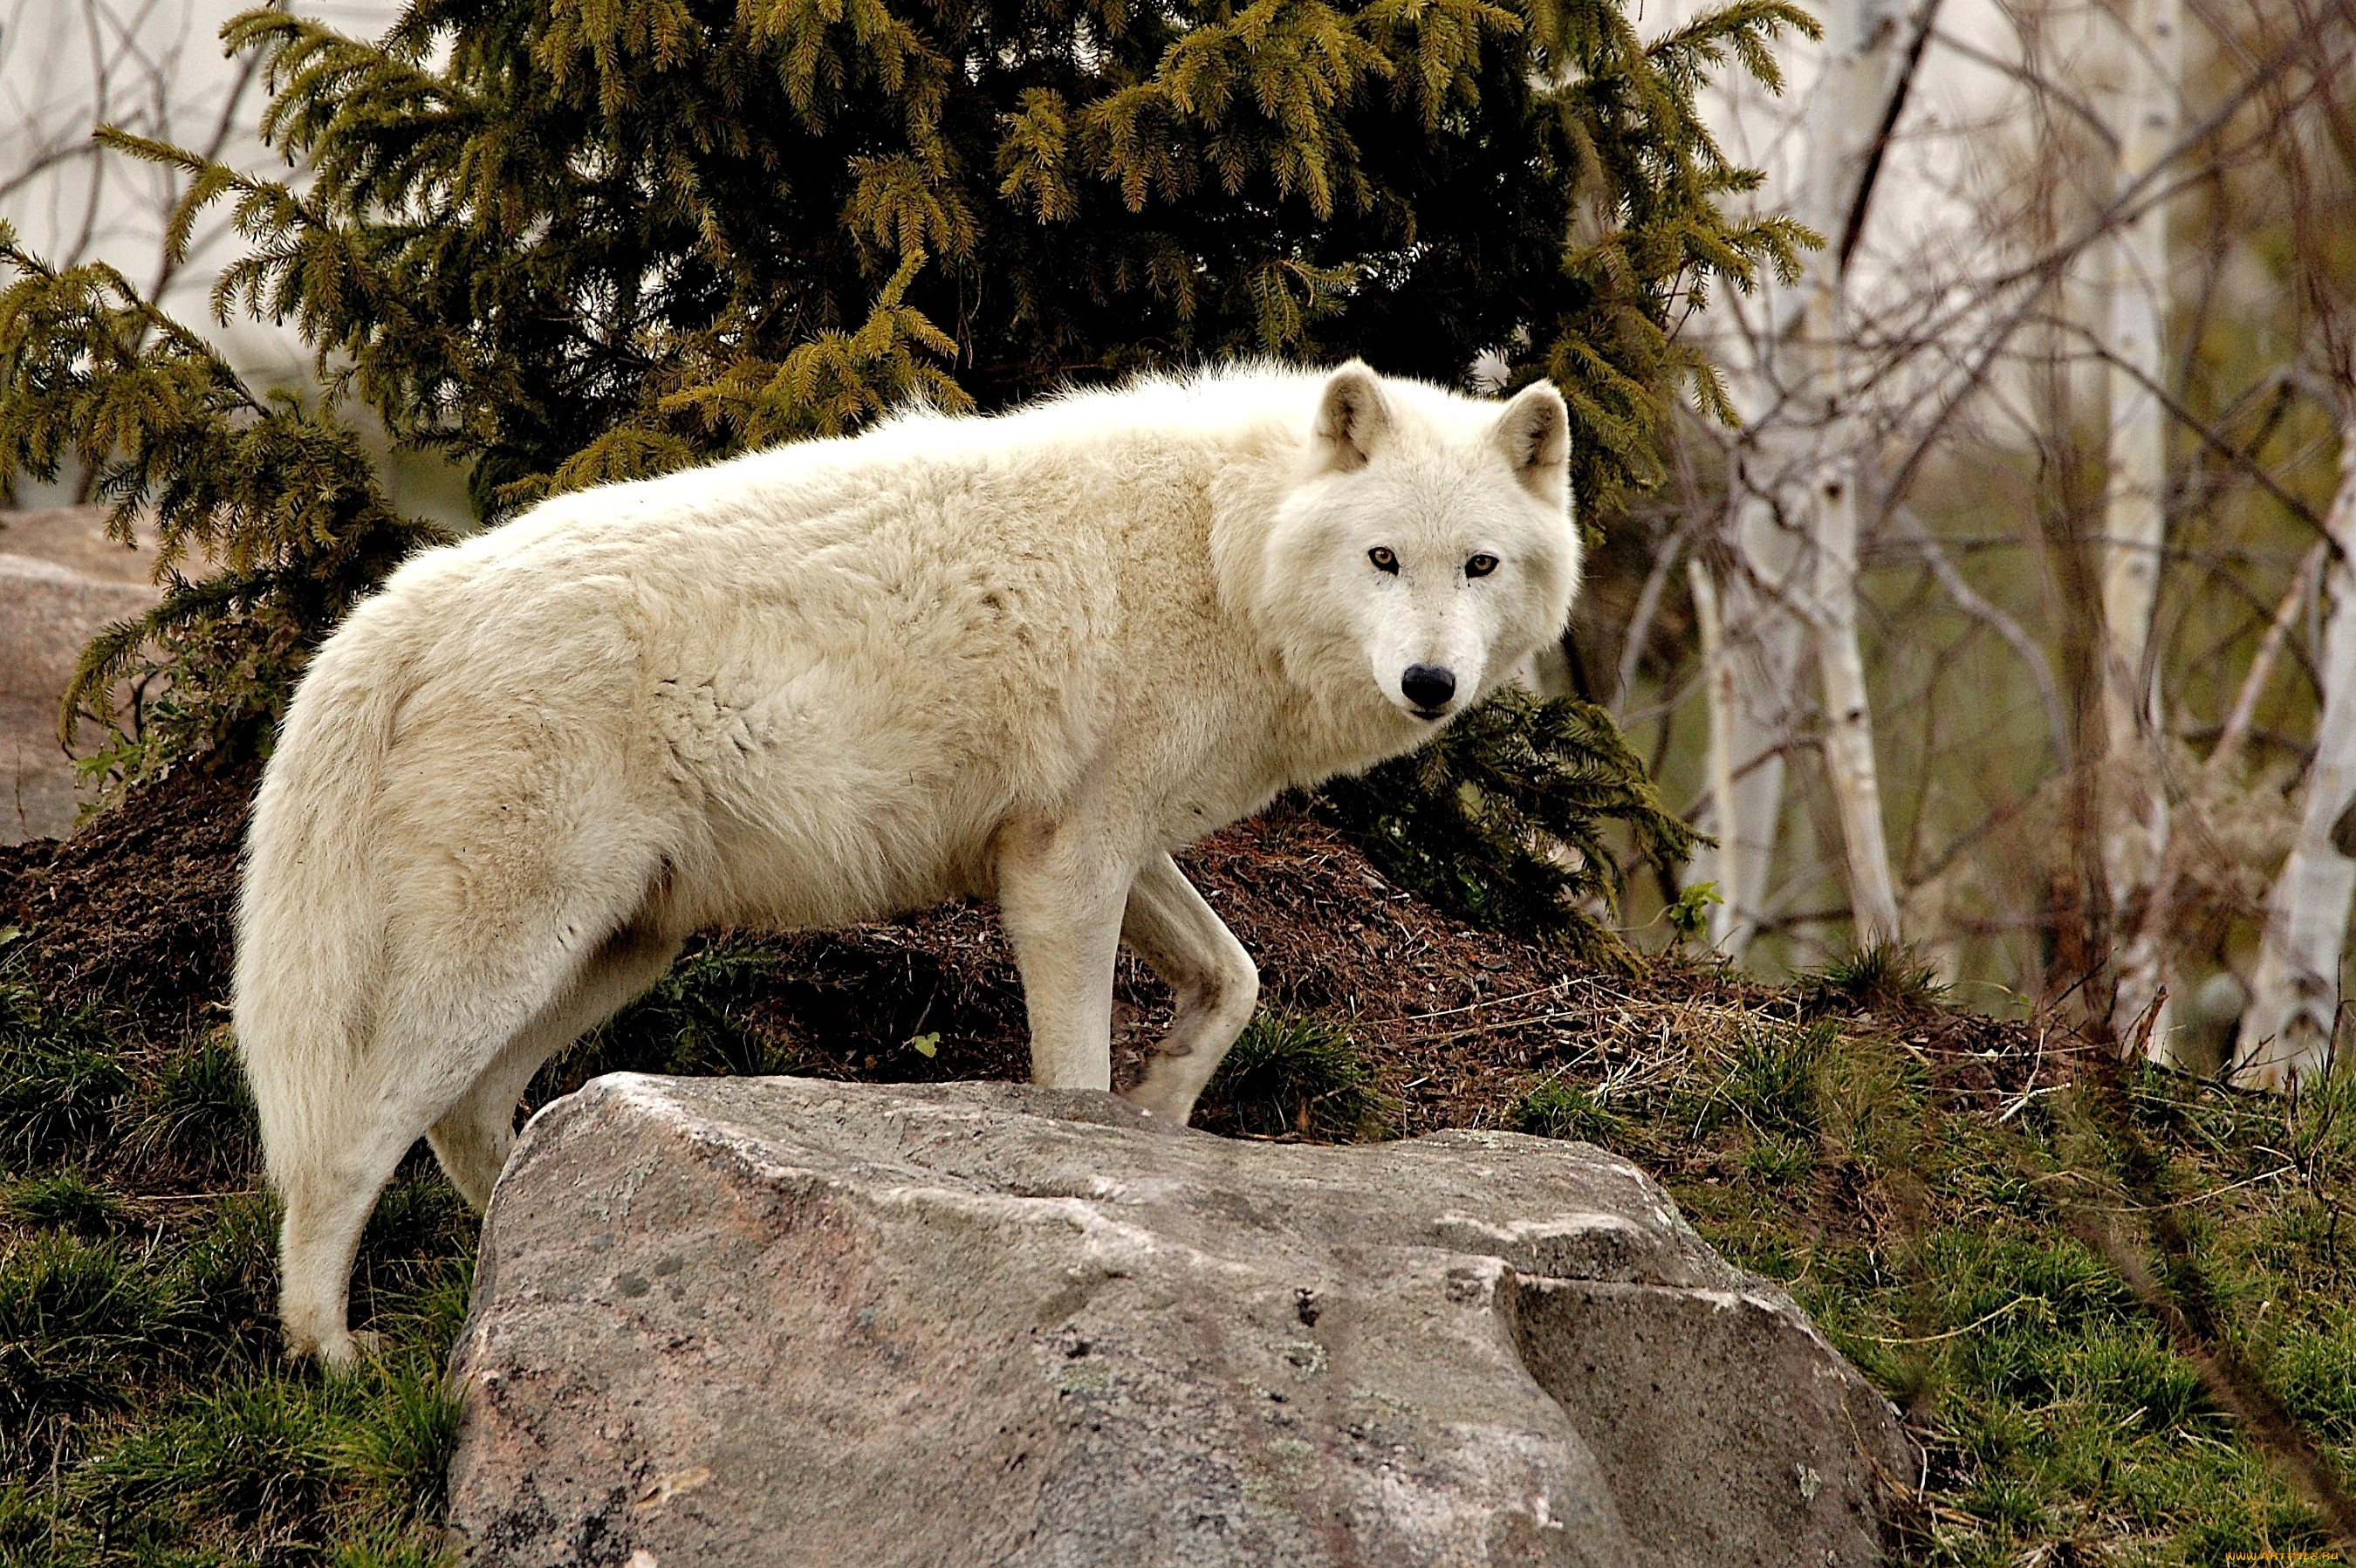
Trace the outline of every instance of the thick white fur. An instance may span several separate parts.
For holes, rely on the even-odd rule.
[[[905,416],[862,437],[786,446],[680,475],[557,498],[502,529],[411,561],[322,648],[292,705],[255,806],[241,904],[234,1015],[274,1182],[285,1199],[282,1309],[291,1349],[348,1361],[347,1284],[361,1227],[401,1155],[422,1133],[470,1202],[485,1203],[509,1149],[517,1099],[538,1066],[659,977],[690,932],[720,925],[823,928],[978,895],[998,899],[1026,989],[1037,1082],[1107,1088],[1113,961],[1123,940],[1173,986],[1177,1017],[1134,1099],[1182,1121],[1255,1004],[1254,964],[1176,869],[1170,852],[1298,787],[1407,751],[1435,732],[1399,688],[1411,663],[1453,670],[1461,712],[1563,628],[1580,578],[1561,400],[1545,386],[1498,405],[1352,366],[1327,376],[1258,368],[1066,396],[993,419]],[[1476,581],[1463,568],[1478,553],[1500,564]]]

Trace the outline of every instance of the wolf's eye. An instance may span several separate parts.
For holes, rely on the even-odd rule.
[[[1399,569],[1398,561],[1394,552],[1387,547],[1375,547],[1368,552],[1369,560],[1379,569],[1387,574],[1397,575]]]
[[[1499,564],[1496,557],[1481,553],[1471,557],[1464,565],[1465,575],[1469,578],[1483,578],[1494,572]]]

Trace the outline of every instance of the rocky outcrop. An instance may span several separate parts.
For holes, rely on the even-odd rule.
[[[615,1075],[547,1107],[525,1133],[491,1206],[455,1370],[466,1391],[450,1498],[454,1541],[478,1564],[747,1565],[1591,1564],[1598,1568],[1872,1563],[1884,1488],[1912,1479],[1915,1461],[1888,1407],[1780,1292],[1718,1259],[1633,1165],[1590,1146],[1472,1131],[1346,1149],[1233,1142],[1151,1121],[1111,1096],[998,1084],[868,1086],[797,1079],[679,1079]]]
[[[57,730],[60,703],[84,645],[107,625],[145,612],[158,596],[150,581],[154,551],[129,549],[105,537],[106,509],[87,507],[0,513],[0,844],[65,834],[71,827],[80,804],[72,760],[59,746]]]

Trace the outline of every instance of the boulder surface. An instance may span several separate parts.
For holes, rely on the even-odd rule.
[[[1890,1409],[1780,1291],[1719,1260],[1635,1165],[1591,1146],[1482,1131],[1344,1148],[1234,1142],[1155,1122],[1112,1096],[999,1083],[909,1086],[613,1075],[547,1107],[530,1124],[491,1203],[455,1371],[465,1391],[450,1508],[454,1543],[477,1564],[612,1564],[616,1568],[1354,1564],[1858,1565],[1878,1560],[1879,1507],[1917,1463]]]

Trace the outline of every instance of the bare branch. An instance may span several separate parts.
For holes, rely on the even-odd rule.
[[[1958,610],[1993,629],[2023,662],[2036,685],[2057,763],[2064,770],[2075,765],[2067,714],[2048,656],[2018,621],[1975,591],[1954,564],[1934,536],[1910,507],[1893,507],[1890,516]]]

